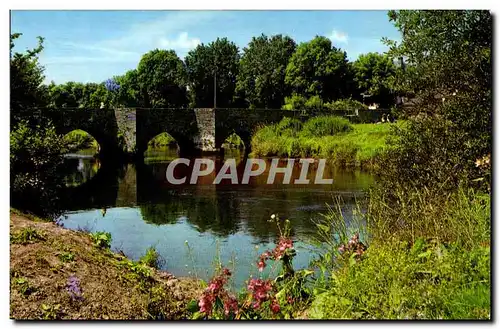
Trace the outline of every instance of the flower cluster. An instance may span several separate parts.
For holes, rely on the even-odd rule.
[[[208,287],[203,291],[202,295],[199,300],[198,306],[200,307],[200,311],[207,315],[211,315],[213,307],[217,299],[222,301],[224,309],[224,313],[227,317],[230,313],[237,314],[238,312],[238,302],[236,298],[228,293],[224,287],[228,280],[231,275],[230,269],[224,268],[221,274],[213,278],[209,283]]]
[[[279,241],[275,248],[271,251],[266,251],[259,256],[259,260],[256,265],[261,273],[266,266],[267,266],[266,261],[270,259],[276,260],[280,260],[287,251],[293,249],[293,242],[290,238],[284,237],[280,237]]]
[[[66,287],[66,289],[72,299],[72,300],[76,300],[80,301],[83,300],[82,291],[80,285],[80,281],[75,275],[71,275],[68,280]]]
[[[260,308],[261,304],[265,302],[271,298],[270,292],[272,291],[272,285],[270,280],[256,279],[252,278],[249,282],[247,288],[251,292],[253,304],[252,305],[254,309]],[[275,313],[279,312],[280,307],[276,299],[272,297],[271,303],[271,310]]]
[[[489,153],[488,155],[484,156],[481,158],[476,160],[475,163],[476,167],[480,168],[481,169],[487,169],[490,167],[490,163],[491,157]]]
[[[359,239],[359,233],[355,233],[350,239],[347,244],[348,245],[342,244],[338,249],[338,251],[342,254],[346,252],[350,252],[349,253],[353,252],[359,257],[365,252],[366,248],[366,247]]]
[[[113,92],[118,91],[120,87],[120,86],[116,81],[112,79],[109,79],[105,81],[105,87],[108,91]]]

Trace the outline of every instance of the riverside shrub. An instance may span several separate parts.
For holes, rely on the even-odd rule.
[[[336,116],[320,116],[309,120],[305,123],[301,132],[302,136],[313,137],[320,137],[353,131],[353,127],[347,119]]]

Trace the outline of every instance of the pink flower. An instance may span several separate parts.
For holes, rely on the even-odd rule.
[[[276,299],[272,299],[274,300],[272,301],[270,307],[273,313],[277,314],[280,310],[280,306],[277,300]]]
[[[266,263],[265,262],[261,260],[262,261],[257,262],[257,265],[259,272],[262,272],[265,267],[266,267]]]
[[[225,300],[224,303],[224,311],[226,316],[229,315],[230,312],[237,313],[238,311],[238,303],[236,298],[228,296]]]
[[[212,310],[213,303],[215,300],[215,296],[208,294],[205,291],[199,301],[199,303],[200,311],[208,315],[210,315]]]

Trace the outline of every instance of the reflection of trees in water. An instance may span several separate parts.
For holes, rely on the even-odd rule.
[[[372,178],[363,179],[365,175],[354,172],[335,173],[336,183],[332,186],[307,185],[303,186],[291,185],[285,186],[280,184],[270,185],[265,184],[266,177],[262,177],[248,185],[233,185],[227,184],[215,185],[209,184],[174,186],[165,183],[165,173],[168,163],[156,163],[142,166],[138,171],[138,195],[144,220],[158,225],[176,223],[182,216],[200,232],[210,231],[219,236],[226,236],[241,229],[263,242],[269,242],[274,240],[278,234],[276,226],[268,221],[272,213],[279,213],[280,217],[291,221],[293,233],[306,235],[313,234],[316,228],[312,220],[327,212],[326,204],[334,205],[334,194],[343,191],[346,207],[353,207],[355,203],[354,194],[349,191],[358,193]]]
[[[65,180],[66,186],[77,186],[91,179],[97,172],[101,166],[99,159],[93,158],[67,158],[64,165],[65,167]]]

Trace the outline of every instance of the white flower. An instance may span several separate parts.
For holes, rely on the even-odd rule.
[[[274,214],[272,214],[271,217],[271,219],[275,219],[276,215]]]

